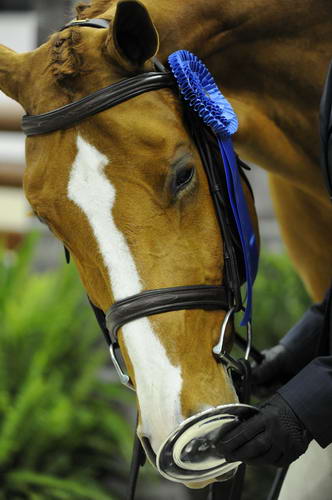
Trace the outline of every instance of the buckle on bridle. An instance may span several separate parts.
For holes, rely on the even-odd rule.
[[[228,325],[232,317],[236,311],[236,307],[234,306],[228,311],[222,324],[219,342],[213,347],[213,353],[217,360],[223,364],[226,368],[230,376],[233,371],[238,375],[242,376],[246,376],[246,373],[244,369],[243,363],[237,360],[229,353],[225,350],[224,345],[225,337]],[[249,360],[250,353],[252,345],[252,327],[251,322],[248,322],[247,327],[247,343],[245,351],[244,360],[247,361]]]
[[[111,359],[118,375],[121,383],[131,390],[135,391],[135,389],[133,385],[130,380],[130,377],[126,374],[123,371],[117,358],[115,351],[116,347],[118,347],[116,344],[112,343],[109,346],[110,353]]]

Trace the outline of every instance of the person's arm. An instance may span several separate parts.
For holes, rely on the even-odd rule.
[[[270,399],[260,406],[260,412],[247,420],[240,422],[223,435],[217,445],[218,452],[229,462],[241,461],[253,465],[273,465],[278,467],[287,466],[305,452],[311,440],[315,439],[321,447],[326,448],[332,441],[332,355],[315,359],[302,370],[289,382],[285,385]]]
[[[320,446],[324,448],[332,442],[332,356],[317,357],[312,361],[285,385],[278,390],[278,392],[298,416],[303,424]]]
[[[322,303],[312,305],[303,316],[280,341],[280,344],[285,347],[292,361],[294,374],[298,372],[319,354],[319,348],[320,338],[322,333],[326,308],[328,300],[328,295]]]
[[[321,336],[326,328],[324,325],[326,308],[330,307],[331,293],[331,289],[323,302],[319,304],[315,304],[309,308],[303,316],[282,339],[279,344],[261,352],[265,357],[264,361],[259,365],[254,366],[252,372],[253,392],[260,397],[266,397],[274,393],[280,386],[288,381],[316,357],[321,354],[328,354],[328,352],[318,352],[322,345]]]

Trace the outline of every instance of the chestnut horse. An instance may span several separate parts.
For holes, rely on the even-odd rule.
[[[235,139],[237,151],[245,160],[253,162],[268,170],[275,208],[285,243],[297,269],[313,298],[320,300],[330,283],[332,266],[331,236],[332,211],[319,166],[318,108],[325,75],[332,52],[332,6],[328,0],[244,0],[240,2],[208,0],[144,0],[144,5],[135,1],[92,0],[90,5],[79,5],[77,9],[79,19],[100,17],[112,21],[109,31],[75,27],[53,35],[43,46],[28,54],[18,54],[0,45],[0,89],[20,103],[28,114],[40,114],[66,104],[138,72],[151,70],[151,57],[156,54],[164,64],[169,54],[181,48],[194,52],[207,64],[238,114],[240,126]],[[180,106],[172,91],[165,89],[143,95],[100,114],[68,130],[27,139],[27,166],[24,185],[28,199],[36,214],[44,219],[73,255],[85,287],[93,303],[105,312],[115,300],[149,289],[180,285],[220,283],[223,279],[221,242],[207,183],[198,154],[183,124]],[[225,370],[214,361],[210,351],[218,338],[223,312],[178,311],[135,322],[125,326],[119,340],[128,370],[136,388],[140,413],[139,435],[148,437],[155,452],[171,431],[185,418],[209,407],[236,401],[234,390]],[[247,192],[253,222],[256,216]]]

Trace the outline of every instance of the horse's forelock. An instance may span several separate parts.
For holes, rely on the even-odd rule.
[[[79,49],[79,45],[81,41],[81,36],[78,30],[72,29],[68,29],[55,35],[52,41],[51,52],[52,75],[61,83],[65,83],[65,80],[69,78],[73,78],[80,75],[82,68],[82,60]]]
[[[83,64],[80,48],[81,37],[79,31],[74,28],[68,29],[53,36],[51,52],[51,63],[53,75],[60,84],[65,86],[73,78],[78,76],[83,72],[82,65]],[[90,4],[82,3],[76,4],[77,19],[83,19],[97,17],[104,13],[112,4],[113,0],[92,0]]]

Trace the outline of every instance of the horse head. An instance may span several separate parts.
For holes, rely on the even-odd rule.
[[[28,138],[26,148],[27,166],[24,177],[24,190],[35,213],[63,243],[74,259],[87,294],[95,307],[106,312],[114,302],[147,290],[190,285],[220,285],[224,279],[224,261],[223,242],[201,159],[184,118],[180,101],[174,90],[166,88],[143,94],[91,117],[68,129]],[[136,390],[139,413],[138,435],[148,441],[155,454],[169,434],[186,419],[208,408],[238,401],[232,381],[224,366],[213,357],[212,350],[220,335],[220,328],[227,310],[199,310],[174,311],[142,318],[126,324],[119,333],[119,343],[128,374]],[[80,99],[98,90],[128,77],[153,70],[152,58],[158,51],[158,34],[145,7],[134,1],[124,1],[109,7],[101,17],[110,21],[110,29],[98,29],[73,25],[51,36],[45,44],[30,53],[17,54],[0,45],[0,89],[23,105],[28,115],[41,114]],[[254,227],[257,228],[254,204],[248,185],[243,185]],[[230,350],[232,343],[232,327],[226,331],[226,347]]]

